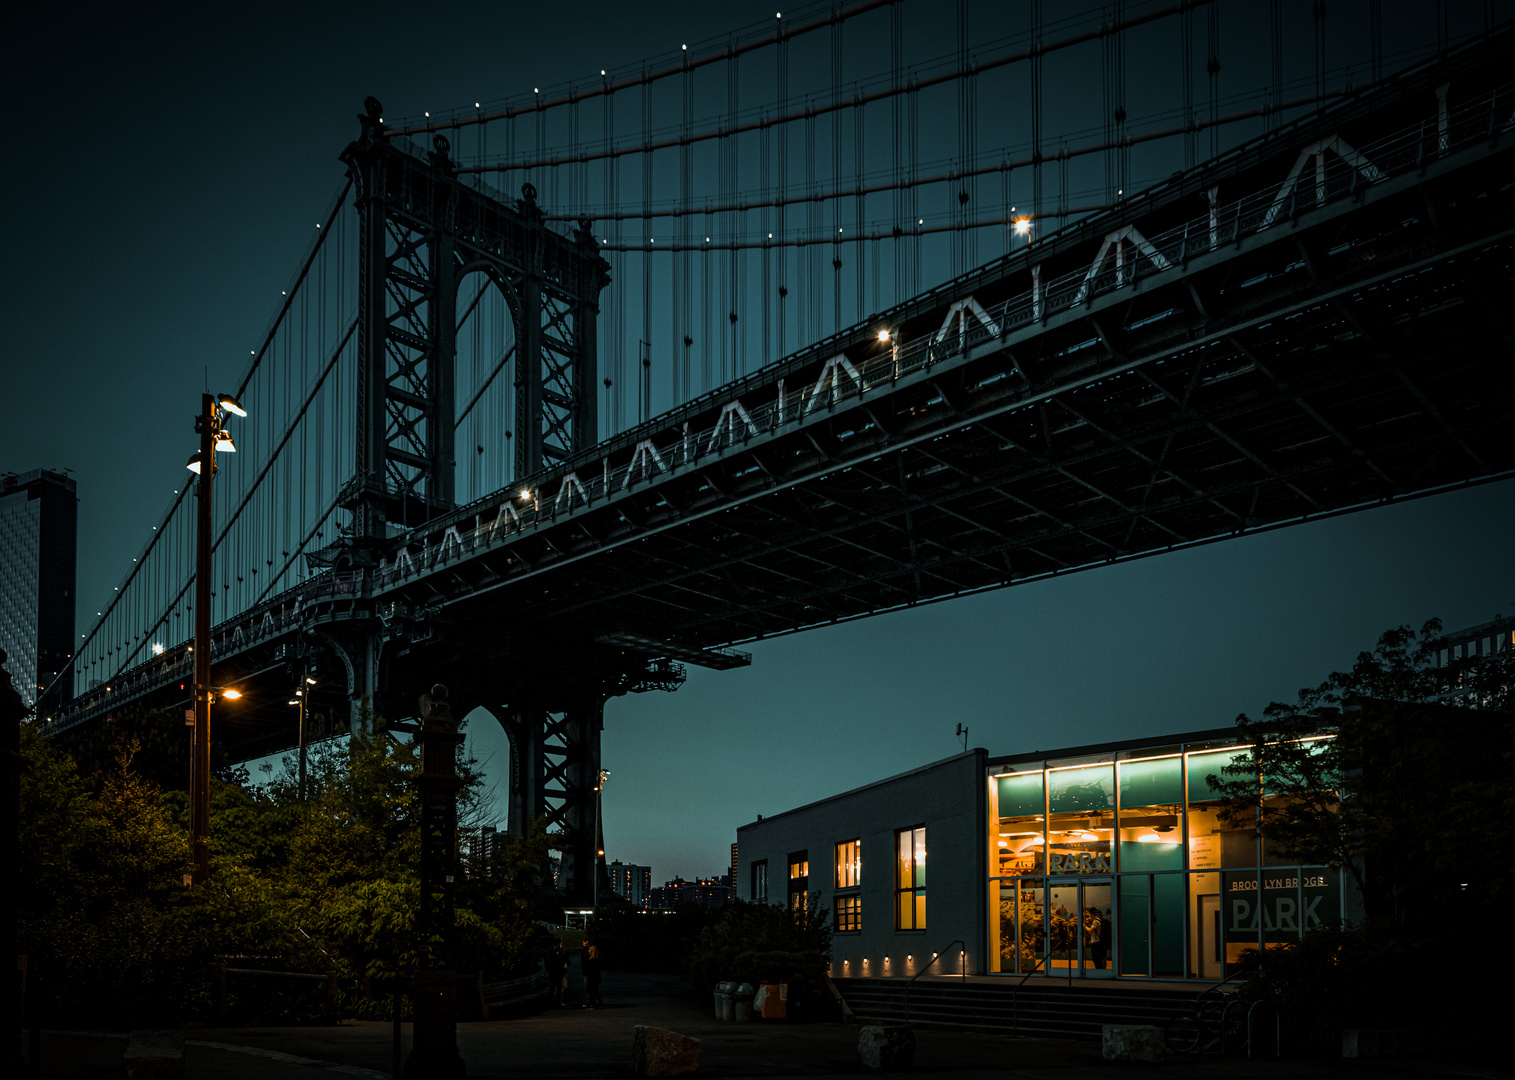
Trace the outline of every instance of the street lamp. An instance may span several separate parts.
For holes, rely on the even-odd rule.
[[[595,838],[596,858],[591,869],[593,883],[592,904],[593,913],[597,918],[598,902],[599,873],[605,852],[603,845],[601,806],[603,787],[611,772],[603,768],[598,771],[598,776],[595,792]]]
[[[216,469],[216,451],[235,452],[235,446],[223,423],[225,413],[246,417],[246,411],[232,396],[203,394],[200,412],[195,416],[194,429],[200,437],[199,450],[186,465],[197,477],[197,529],[194,655],[194,721],[191,754],[190,798],[190,883],[199,884],[208,879],[209,827],[210,717],[213,689],[210,685],[212,560],[212,484]],[[223,696],[234,699],[241,696],[235,691],[223,691]]]
[[[299,710],[297,769],[297,788],[298,798],[303,802],[305,798],[306,784],[306,764],[307,760],[305,728],[306,710],[306,697],[305,688],[295,690],[294,695],[286,704],[298,706]],[[303,678],[305,687],[313,686],[317,683],[315,679],[307,675]]]

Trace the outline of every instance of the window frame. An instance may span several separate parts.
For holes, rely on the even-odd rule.
[[[833,934],[861,934],[861,895],[857,891],[833,897]]]
[[[856,890],[860,888],[861,871],[860,848],[860,836],[834,843],[834,890],[839,891]],[[850,860],[844,861],[843,848],[850,848]],[[843,880],[844,868],[851,880]]]
[[[906,932],[924,932],[928,925],[924,910],[926,893],[926,884],[917,884],[916,866],[924,864],[926,852],[925,822],[917,825],[896,829],[894,835],[895,884],[893,905],[895,930]],[[902,868],[906,861],[900,858],[901,841],[909,836],[911,859],[907,862],[910,868],[908,884],[904,879]],[[907,893],[912,899],[908,907],[909,914],[908,925],[903,913],[908,908],[902,902]]]

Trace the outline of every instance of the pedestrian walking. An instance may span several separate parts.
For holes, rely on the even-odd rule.
[[[561,939],[554,943],[545,960],[546,971],[548,976],[552,1008],[564,1008],[564,999],[567,986],[568,958]]]
[[[581,968],[586,996],[588,1000],[588,1007],[597,1008],[602,1005],[600,990],[601,974],[601,963],[598,947],[585,938],[580,956]]]

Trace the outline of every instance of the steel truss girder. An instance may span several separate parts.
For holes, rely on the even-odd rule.
[[[1508,283],[1515,217],[1508,194],[1494,194],[1504,154],[1492,150],[1482,163],[1416,180],[1458,193],[1478,214],[1444,215],[1438,237],[1426,236],[1405,214],[1415,186],[1402,184],[1360,204],[1322,208],[1276,233],[1147,278],[1031,334],[983,343],[868,396],[837,399],[799,429],[764,431],[717,446],[694,467],[647,471],[648,479],[587,506],[570,497],[563,517],[484,545],[504,577],[486,584],[470,578],[466,554],[451,565],[475,583],[450,592],[447,605],[462,617],[496,587],[509,589],[518,626],[571,621],[659,626],[708,645],[729,643],[1192,544],[1515,472],[1508,441],[1495,436],[1515,415],[1508,342],[1445,305],[1418,313],[1409,332],[1395,325],[1434,281],[1439,294],[1460,295],[1473,277]],[[1478,452],[1453,468],[1439,451],[1450,431]],[[1350,234],[1348,251],[1299,260],[1296,237],[1326,248]],[[535,601],[531,581],[554,582],[550,601]],[[908,473],[910,494],[882,477]],[[576,468],[598,485],[598,468]],[[1377,328],[1375,343],[1354,326]],[[679,447],[663,446],[676,467]]]

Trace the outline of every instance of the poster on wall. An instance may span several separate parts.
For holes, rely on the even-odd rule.
[[[1296,940],[1305,932],[1339,922],[1341,906],[1338,871],[1326,868],[1275,868],[1261,870],[1229,871],[1222,873],[1225,939],[1228,944],[1255,944],[1259,939],[1270,944]]]

